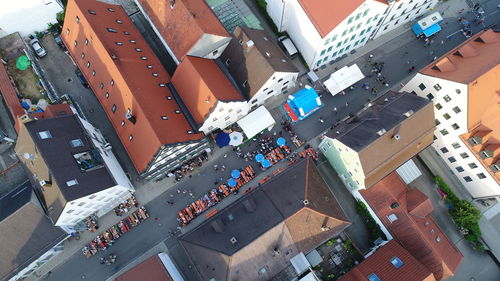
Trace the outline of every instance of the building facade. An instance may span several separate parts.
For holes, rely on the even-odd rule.
[[[60,227],[69,233],[81,230],[83,220],[91,214],[101,216],[112,210],[116,206],[130,197],[134,189],[101,133],[76,115],[63,115],[45,119],[35,120],[26,115],[22,117],[22,124],[15,150],[19,158],[27,169],[39,197],[44,204],[46,211],[55,225]]]
[[[376,27],[388,5],[385,1],[367,0],[339,1],[322,0],[266,0],[268,13],[280,31],[286,31],[300,52],[310,69],[315,69],[333,62],[365,44]]]
[[[326,134],[319,146],[320,150],[324,154],[347,188],[351,191],[368,188],[396,169],[432,143],[434,125],[432,103],[423,98],[407,93],[389,92],[373,102],[371,106],[361,111],[353,117],[345,121]]]
[[[500,175],[499,171],[500,145],[500,113],[498,93],[499,89],[498,82],[500,70],[500,57],[497,50],[500,46],[500,33],[489,30],[476,35],[424,68],[409,81],[403,89],[433,101],[436,126],[435,137],[433,147],[436,151],[473,197],[478,199],[500,196]]]
[[[233,38],[221,57],[221,59],[243,94],[252,110],[265,103],[265,101],[271,97],[288,93],[288,89],[295,86],[299,71],[272,40],[270,36],[265,31],[243,27],[237,27],[233,33]]]
[[[153,29],[165,46],[167,50],[177,64],[181,62],[186,55],[209,59],[215,59],[219,57],[232,39],[222,24],[217,18],[205,1],[193,0],[172,0],[168,1],[146,0],[135,0],[135,2],[150,24]]]
[[[374,31],[370,37],[370,39],[375,39],[382,35],[387,33],[393,30],[398,27],[414,20],[430,11],[438,4],[439,0],[387,0],[388,6],[385,12],[381,17],[377,26]]]
[[[180,102],[169,89],[170,77],[121,6],[108,4],[98,1],[69,0],[66,12],[66,18],[61,37],[75,63],[79,67],[102,106],[129,156],[138,174],[148,180],[158,180],[181,165],[186,161],[210,149],[210,144],[203,134],[196,133],[196,128],[192,127],[181,109]]]

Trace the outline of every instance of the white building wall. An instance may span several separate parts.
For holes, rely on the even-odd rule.
[[[276,72],[269,79],[257,92],[248,102],[251,109],[255,109],[259,106],[264,104],[266,100],[273,96],[287,93],[288,89],[294,87],[296,83],[298,75],[298,72],[291,73],[289,72]]]
[[[429,98],[433,100],[436,119],[435,141],[432,145],[451,170],[474,198],[496,196],[500,195],[500,187],[477,158],[475,154],[468,149],[459,136],[467,132],[468,90],[467,85],[451,81],[433,77],[417,73],[402,89],[402,91],[413,92],[420,96]],[[481,179],[481,174],[486,177]]]
[[[427,13],[436,6],[439,0],[401,0],[399,1],[394,1],[390,2],[389,7],[384,14],[381,19],[381,23],[377,26],[377,30],[372,34],[372,38],[375,39],[382,35],[387,33],[404,24],[413,21],[418,17],[423,15]],[[411,29],[411,26],[407,27]]]
[[[353,196],[358,200],[364,203],[367,207],[367,209],[372,217],[379,226],[386,236],[388,241],[392,240],[393,238],[392,236],[385,226],[373,210],[368,203],[364,198],[359,192],[358,190],[353,190],[352,193]]]
[[[291,2],[297,0],[266,0],[267,6],[266,5],[266,10],[268,14],[271,18],[275,24],[279,32],[284,31],[283,21],[285,17],[285,6],[289,4]]]
[[[64,11],[56,0],[24,0],[20,1],[12,0],[4,0],[1,2],[0,17],[0,34],[19,32],[22,37],[27,36],[36,32],[46,30],[48,27],[48,23],[56,23],[56,13]]]
[[[209,59],[216,59],[220,56],[227,46],[231,40],[231,37],[225,37],[216,35],[208,34],[203,34],[196,43],[192,47],[188,52],[187,55],[199,57]]]
[[[211,132],[217,129],[224,129],[230,125],[234,123],[243,117],[248,113],[249,109],[248,103],[245,101],[230,102],[226,102],[218,101],[215,107],[206,119],[204,123],[199,130],[203,132],[208,135]]]

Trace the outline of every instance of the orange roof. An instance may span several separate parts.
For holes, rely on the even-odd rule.
[[[73,112],[70,107],[69,104],[64,103],[62,104],[52,104],[47,106],[44,112],[32,113],[28,114],[33,118],[42,119],[47,119],[52,118],[58,116],[69,115],[73,115]]]
[[[162,1],[154,0],[139,0],[139,3],[177,58],[178,60],[182,60],[194,44],[200,39],[203,34],[211,34],[225,37],[229,37],[229,35],[221,23],[212,11],[205,1],[195,0],[176,0],[172,9],[170,6],[170,2],[166,0]]]
[[[420,73],[431,76],[466,84],[471,83],[486,72],[494,68],[498,68],[500,61],[500,52],[497,51],[500,49],[500,33],[494,31],[490,30],[480,32],[461,44],[421,70]],[[443,59],[448,64],[454,65],[448,69],[440,69],[439,65],[443,65]],[[473,65],[476,67],[469,67]]]
[[[411,192],[395,172],[393,172],[375,185],[368,189],[359,191],[379,218],[389,231],[399,243],[419,261],[427,267],[434,275],[437,280],[441,280],[452,276],[457,269],[463,257],[459,251],[449,240],[436,223],[430,214],[423,216],[417,214],[413,215],[408,210],[408,197],[417,197],[409,200],[412,205],[422,199],[422,194]],[[392,214],[397,215],[397,220],[391,222],[387,217]],[[399,206],[395,208],[391,208],[391,204],[398,202]],[[422,213],[430,213],[427,206]],[[395,193],[391,190],[399,190]]]
[[[339,281],[351,281],[368,280],[368,276],[375,273],[381,280],[388,281],[398,281],[402,280],[409,281],[420,281],[424,280],[428,281],[432,281],[436,280],[431,272],[415,258],[395,240],[391,240],[383,246],[377,250],[365,260],[339,279]],[[403,266],[396,268],[390,261],[395,257],[399,258],[403,262]]]
[[[4,64],[0,63],[0,91],[2,95],[6,105],[10,111],[12,119],[14,122],[16,131],[19,131],[20,128],[18,122],[18,116],[25,114],[25,111],[21,105],[15,89],[14,88],[11,82],[5,66]]]
[[[192,130],[166,85],[170,81],[170,77],[121,6],[107,4],[99,1],[83,0],[73,0],[68,3],[63,30],[61,34],[63,40],[74,60],[79,66],[101,104],[138,172],[144,172],[160,147],[166,145],[192,141],[203,138],[203,134],[192,134]],[[136,120],[135,124],[127,120],[125,115],[129,110]]]
[[[197,124],[202,124],[216,105],[218,101],[244,101],[244,99],[218,66],[214,60],[199,58],[198,57],[186,56],[184,60],[178,66],[172,78],[172,83],[191,113]]]
[[[158,255],[154,255],[141,263],[130,269],[115,279],[114,281],[135,281],[139,280],[150,281],[173,281],[173,279],[166,268],[161,260]]]
[[[325,37],[338,25],[343,21],[366,1],[364,0],[351,0],[347,1],[341,0],[298,0],[303,9],[316,28],[321,37]],[[388,3],[385,1],[378,1],[386,4]]]

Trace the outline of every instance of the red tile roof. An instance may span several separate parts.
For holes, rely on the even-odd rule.
[[[47,106],[44,112],[31,113],[29,114],[31,118],[43,119],[47,119],[52,118],[58,116],[69,115],[73,115],[73,112],[68,104],[53,104]]]
[[[19,131],[18,116],[25,114],[25,111],[21,105],[15,89],[14,88],[9,78],[6,68],[4,64],[0,63],[0,91],[2,95],[6,105],[10,112],[12,119],[15,123],[14,128],[15,126],[16,131]]]
[[[451,277],[457,269],[463,257],[457,248],[453,245],[435,222],[431,215],[423,217],[410,214],[408,210],[408,188],[394,171],[378,183],[370,188],[360,192],[385,226],[398,242],[419,261],[427,267],[434,275],[437,281]],[[410,192],[410,201],[413,206],[416,198],[422,195]],[[398,218],[391,223],[387,217],[391,214],[395,214]],[[400,206],[392,209],[391,205],[397,202]]]
[[[218,101],[244,101],[244,99],[218,66],[214,60],[199,58],[198,57],[186,56],[184,60],[178,66],[172,78],[172,83],[191,113],[197,124],[202,124],[208,116],[210,112],[214,109]]]
[[[436,280],[431,272],[417,260],[395,240],[392,240],[377,250],[365,260],[339,279],[339,281],[351,281],[368,280],[368,276],[375,273],[382,281],[420,281],[424,280],[428,281],[432,281]],[[390,261],[395,257],[399,258],[404,263],[400,268],[396,268]]]
[[[360,6],[366,1],[364,0],[351,0],[347,1],[341,0],[298,0],[303,9],[317,30],[321,37],[325,37],[338,25],[343,21]]]
[[[229,35],[221,23],[209,7],[204,1],[196,0],[176,0],[173,8],[170,7],[170,2],[166,0],[161,1],[155,0],[139,0],[140,4],[170,48],[174,53],[178,60],[182,60],[195,43],[205,34],[211,34],[225,37],[229,37]]]
[[[140,280],[145,281],[174,281],[170,275],[163,264],[158,255],[154,255],[141,263],[130,269],[115,279],[115,281],[136,281]]]
[[[85,0],[70,0],[66,10],[65,22],[61,36],[74,60],[82,71],[101,104],[138,172],[144,171],[161,146],[203,139],[203,134],[191,134],[187,132],[192,130],[165,83],[170,82],[170,77],[121,6],[107,4],[99,1]],[[125,116],[128,110],[137,119],[135,124],[127,120]]]

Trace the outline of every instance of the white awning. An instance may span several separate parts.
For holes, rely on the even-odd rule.
[[[410,160],[405,163],[397,169],[396,170],[396,171],[404,182],[407,184],[411,183],[413,181],[417,178],[423,174],[421,172],[411,158]]]
[[[159,253],[158,256],[162,262],[165,268],[172,279],[174,281],[184,281],[184,279],[172,260],[167,253]]]
[[[310,268],[311,266],[309,262],[306,258],[304,254],[301,252],[298,254],[290,259],[290,261],[295,270],[295,272],[299,275],[301,274]]]
[[[335,72],[331,74],[329,79],[324,82],[324,84],[328,90],[332,95],[335,95],[354,84],[365,77],[359,68],[356,64],[350,66],[346,66]]]
[[[253,111],[243,118],[236,122],[243,131],[248,139],[252,138],[256,135],[262,131],[266,129],[271,129],[275,123],[275,121],[268,110],[264,106],[260,106],[260,107]]]

